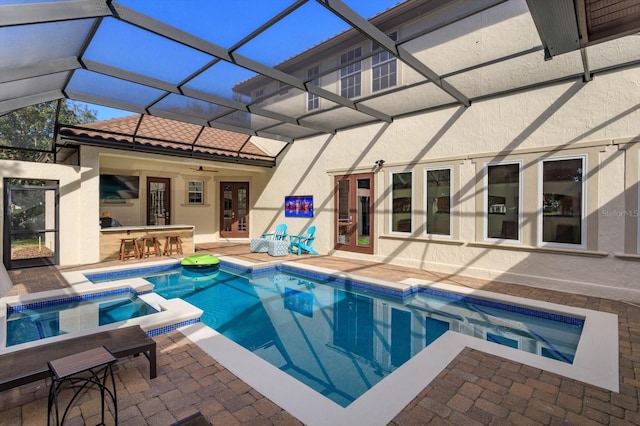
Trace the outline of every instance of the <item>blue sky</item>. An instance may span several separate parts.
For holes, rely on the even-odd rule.
[[[104,120],[121,117],[134,114],[133,112],[127,111],[101,106],[91,104],[87,104],[88,108],[97,112],[97,120]]]
[[[178,3],[173,0],[158,0],[151,2],[141,2],[137,0],[119,0],[123,5],[225,48],[229,48],[259,27],[267,20],[293,4],[295,0],[185,0]],[[181,82],[185,75],[185,63],[197,68],[211,61],[210,56],[174,43],[158,40],[154,36],[108,17],[102,24],[84,55],[87,59],[173,83]],[[347,29],[348,25],[328,11],[316,1],[310,0],[291,14],[237,50],[238,53],[269,66],[273,66]],[[221,65],[217,65],[190,83],[196,90],[206,86],[208,92],[229,98],[232,86],[249,77],[237,68],[227,72]],[[369,18],[401,2],[400,0],[342,0],[364,18]],[[89,108],[97,111],[98,121],[133,114],[129,112],[90,104]]]

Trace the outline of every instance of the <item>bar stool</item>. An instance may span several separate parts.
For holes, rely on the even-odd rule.
[[[136,238],[127,237],[129,238],[121,238],[121,240],[118,260],[126,260],[130,258],[140,258],[140,252]],[[127,247],[128,243],[132,243],[132,248],[128,250]]]
[[[146,236],[148,237],[143,237],[140,241],[140,258],[148,257],[152,254],[156,256],[161,256],[162,254],[160,244],[156,237]],[[149,250],[152,249],[153,251]]]
[[[170,255],[174,253],[174,249],[176,254],[183,254],[182,243],[180,236],[166,236],[165,243],[164,251],[163,255]]]

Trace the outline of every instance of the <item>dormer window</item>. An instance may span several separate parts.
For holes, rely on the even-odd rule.
[[[348,64],[340,70],[340,95],[346,98],[353,98],[361,96],[361,61],[355,61],[362,56],[362,49],[359,47],[357,48],[345,53],[340,56],[340,65]]]
[[[371,60],[372,62],[372,92],[375,92],[389,88],[397,85],[397,60],[390,52],[383,50],[379,44],[373,43],[372,51],[380,50],[380,52],[373,55]],[[394,32],[388,35],[393,41],[397,41],[397,32]]]
[[[315,66],[308,69],[307,72],[307,85],[320,86],[319,71],[319,66]],[[307,110],[310,111],[314,110],[319,109],[319,104],[320,98],[315,94],[307,91]]]
[[[264,93],[264,89],[260,89],[255,91],[254,101],[256,105],[260,105],[263,103]]]
[[[288,90],[290,86],[287,84],[283,82],[279,82],[279,84],[278,91],[280,96],[287,94],[289,90]]]

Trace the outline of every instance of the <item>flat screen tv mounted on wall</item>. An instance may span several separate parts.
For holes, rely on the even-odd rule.
[[[137,176],[114,175],[102,174],[100,177],[100,198],[108,200],[119,199],[135,199],[139,198],[139,177]]]

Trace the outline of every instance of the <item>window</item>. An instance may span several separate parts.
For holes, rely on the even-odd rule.
[[[451,185],[452,181],[451,168],[444,168],[440,169],[427,169],[426,172],[426,233],[430,235],[436,235],[451,236],[451,218],[452,194]]]
[[[342,290],[334,289],[333,300],[337,301],[333,310],[333,345],[341,348],[348,353],[356,355],[368,360],[374,359],[374,348],[377,336],[375,326],[374,315],[376,307],[371,297],[348,293]]]
[[[542,225],[542,243],[556,243],[581,245],[583,241],[582,237],[584,214],[583,216],[584,170],[585,157],[576,158],[548,160],[542,162],[542,191],[541,195],[542,213],[541,217]]]
[[[450,323],[446,321],[430,317],[425,317],[425,322],[424,326],[425,330],[426,344],[428,346],[436,340],[446,332],[451,329]]]
[[[279,82],[278,88],[278,92],[279,96],[281,96],[287,94],[290,86],[287,84],[283,82]]]
[[[308,83],[315,86],[319,86],[320,82],[319,75],[319,66],[315,66],[307,70],[307,79]],[[314,110],[319,109],[319,97],[311,92],[307,92],[307,110],[310,111]]]
[[[353,98],[361,95],[361,61],[353,62],[362,56],[362,49],[359,47],[341,55],[340,60],[340,65],[349,64],[340,70],[340,74],[341,96],[348,98]]]
[[[491,239],[520,240],[519,226],[520,220],[520,190],[521,186],[520,175],[521,163],[501,163],[503,164],[488,165],[486,171],[486,220],[485,225],[486,229],[485,238]]]
[[[256,90],[254,99],[255,105],[259,106],[263,104],[264,100],[264,89],[258,89],[260,90]]]
[[[412,173],[410,172],[392,173],[392,185],[391,232],[403,232],[410,233],[412,230]]]
[[[188,181],[188,204],[203,204],[204,200],[203,189],[203,181]]]
[[[391,53],[385,50],[383,50],[372,56],[372,91],[375,92],[396,86],[397,82],[397,60]],[[395,41],[397,40],[397,31],[389,35],[390,38]],[[374,43],[372,51],[381,50],[381,46],[375,43]]]

